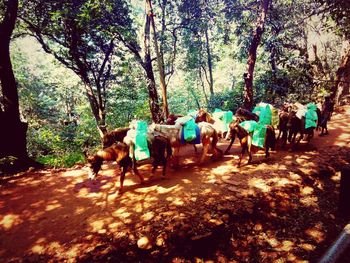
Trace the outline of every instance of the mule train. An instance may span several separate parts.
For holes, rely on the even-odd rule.
[[[190,117],[186,116],[171,114],[167,120],[167,124],[152,124],[147,127],[144,133],[150,153],[147,158],[152,158],[153,162],[152,174],[160,164],[163,168],[162,175],[165,176],[170,157],[175,168],[179,166],[179,155],[180,149],[186,142],[183,136],[185,121],[196,122],[196,133],[197,137],[190,142],[195,145],[200,143],[203,147],[198,163],[202,165],[205,161],[210,148],[212,148],[214,160],[220,158],[223,154],[223,152],[218,146],[219,139],[224,137],[231,141],[224,153],[228,154],[233,144],[236,137],[239,139],[241,150],[239,157],[238,167],[241,165],[243,157],[246,151],[249,157],[248,163],[252,162],[252,148],[264,149],[266,158],[270,156],[270,150],[275,150],[277,141],[280,141],[283,149],[286,145],[288,141],[291,146],[291,151],[295,149],[306,134],[306,139],[309,143],[317,126],[317,120],[324,119],[321,111],[312,104],[303,107],[304,111],[303,115],[300,115],[300,108],[287,104],[278,111],[278,123],[272,123],[268,107],[264,105],[258,112],[253,112],[240,108],[235,113],[231,121],[224,125],[217,119],[201,108],[194,116]],[[129,132],[135,129],[135,123],[131,123],[130,127],[120,128],[114,130],[106,134],[103,138],[103,146],[105,147],[92,156],[87,156],[88,165],[90,168],[89,178],[93,179],[98,173],[101,168],[103,161],[116,161],[122,169],[120,176],[120,190],[123,190],[123,184],[126,172],[128,167],[132,167],[133,173],[139,176],[141,183],[145,182],[143,176],[138,172],[137,167],[138,162],[135,156],[135,141],[128,136]],[[276,138],[275,127],[280,131]],[[267,112],[263,113],[265,108]]]

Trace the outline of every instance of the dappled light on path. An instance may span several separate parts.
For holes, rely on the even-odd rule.
[[[181,166],[177,171],[169,168],[165,179],[161,175],[161,169],[157,170],[155,175],[151,176],[151,166],[147,164],[140,167],[140,171],[147,180],[141,185],[138,177],[128,172],[125,179],[125,193],[119,194],[119,169],[115,163],[104,164],[100,173],[95,181],[88,180],[86,167],[61,170],[45,170],[28,173],[2,183],[0,194],[0,257],[6,260],[26,258],[35,261],[42,259],[66,260],[70,259],[81,260],[129,258],[131,262],[139,258],[158,259],[184,258],[188,257],[218,261],[218,259],[257,260],[262,262],[307,260],[315,261],[337,234],[343,223],[336,215],[336,203],[340,180],[339,169],[344,164],[349,163],[350,123],[350,113],[348,107],[346,112],[333,116],[329,126],[330,135],[322,137],[315,135],[309,146],[302,142],[295,152],[276,150],[268,160],[259,152],[254,155],[253,163],[237,167],[237,159],[240,149],[236,141],[229,155],[225,155],[221,161],[209,161],[201,166],[196,165],[196,156],[190,146],[180,153]],[[228,142],[222,140],[218,145],[223,151],[227,146]]]

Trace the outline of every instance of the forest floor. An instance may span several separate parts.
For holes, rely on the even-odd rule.
[[[253,163],[246,166],[247,158],[241,168],[237,168],[239,145],[235,143],[230,154],[215,162],[210,160],[201,166],[195,165],[198,157],[190,145],[181,151],[181,168],[177,170],[168,169],[166,179],[162,178],[160,169],[153,178],[149,178],[150,164],[139,167],[147,180],[145,184],[140,185],[137,176],[126,173],[125,193],[118,195],[119,179],[115,174],[118,169],[115,163],[106,163],[94,183],[88,181],[87,168],[82,165],[69,169],[55,169],[33,170],[7,178],[0,178],[0,254],[1,262],[196,262],[316,262],[335,239],[347,222],[337,214],[340,176],[340,169],[350,162],[350,107],[342,107],[334,114],[329,124],[329,135],[321,137],[316,134],[309,145],[302,142],[297,151],[292,152],[278,148],[267,160],[261,151],[253,155]],[[224,151],[229,142],[220,141],[219,147]]]

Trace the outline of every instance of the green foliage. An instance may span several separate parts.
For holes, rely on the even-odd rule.
[[[213,112],[215,108],[219,108],[226,111],[230,110],[234,112],[242,105],[243,101],[242,90],[241,88],[236,88],[238,89],[224,91],[215,93],[215,95],[210,97],[210,99],[208,105],[208,111]]]
[[[60,167],[71,167],[77,163],[83,163],[85,162],[85,158],[83,154],[81,153],[72,152],[70,153],[65,153],[57,155],[50,155],[40,156],[35,160],[38,161],[38,162],[55,168]]]

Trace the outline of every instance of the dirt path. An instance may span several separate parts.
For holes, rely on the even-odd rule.
[[[193,148],[188,146],[182,153],[182,168],[175,172],[170,169],[165,180],[161,178],[160,171],[144,185],[139,185],[137,177],[127,173],[124,194],[118,195],[119,178],[115,174],[116,164],[105,164],[94,185],[87,180],[87,171],[83,166],[65,170],[46,170],[27,172],[9,180],[2,180],[0,188],[0,258],[5,262],[13,260],[42,261],[83,261],[154,262],[210,260],[217,262],[275,262],[316,261],[337,235],[345,223],[336,213],[339,184],[339,170],[341,166],[350,162],[350,108],[342,108],[342,113],[335,114],[329,124],[330,135],[322,137],[316,135],[310,145],[302,144],[297,152],[277,151],[266,161],[261,153],[253,156],[253,164],[237,168],[238,143],[234,144],[231,154],[216,162],[209,162],[201,167],[196,166]],[[146,164],[141,171],[147,179],[150,168]],[[220,148],[225,149],[228,143],[220,142]]]

